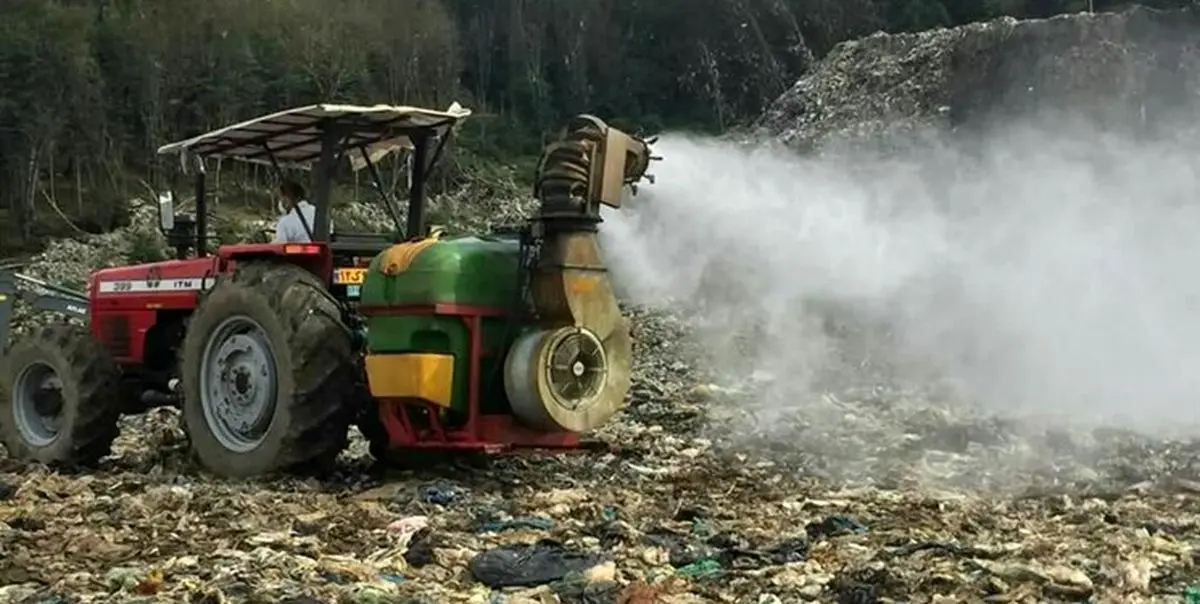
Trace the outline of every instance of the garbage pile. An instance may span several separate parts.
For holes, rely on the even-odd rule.
[[[99,472],[60,475],[0,457],[0,602],[419,602],[598,603],[972,601],[1172,601],[1196,582],[1200,540],[1200,446],[1151,441],[1121,432],[1032,435],[1028,428],[961,414],[884,386],[830,394],[827,409],[802,404],[786,414],[795,429],[793,442],[759,436],[740,416],[768,377],[751,375],[741,383],[721,383],[692,341],[685,316],[631,307],[637,345],[636,384],[628,412],[597,435],[594,445],[576,454],[459,461],[415,471],[372,469],[357,438],[332,479],[241,483],[209,480],[189,462],[174,410],[128,418],[114,455]],[[1020,451],[1043,460],[1028,472],[1001,472]]]
[[[878,34],[840,44],[766,111],[756,125],[759,133],[802,150],[833,147],[909,147],[916,139],[952,131],[991,126],[1014,117],[1086,120],[1113,131],[1132,129],[1157,136],[1194,136],[1198,107],[1194,101],[1200,89],[1200,11],[1193,9],[1162,11],[1136,6],[1123,12],[1061,15],[1048,19],[1018,21],[1005,18],[953,28],[898,35]]]

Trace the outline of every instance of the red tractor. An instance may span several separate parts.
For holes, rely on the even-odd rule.
[[[83,294],[0,270],[0,437],[11,456],[52,464],[91,464],[109,453],[122,415],[165,404],[179,405],[194,455],[209,472],[232,477],[327,468],[346,444],[349,425],[358,424],[379,458],[414,450],[501,450],[519,447],[571,447],[580,434],[603,424],[621,407],[629,385],[630,335],[616,305],[595,238],[600,205],[620,206],[623,187],[642,178],[650,158],[647,144],[586,115],[573,120],[544,154],[536,183],[543,210],[516,232],[451,238],[425,230],[425,179],[467,111],[456,104],[444,112],[399,106],[312,105],[265,116],[162,147],[195,174],[195,217],[176,215],[170,196],[160,200],[160,225],[177,254],[174,260],[96,271]],[[310,242],[224,245],[209,253],[204,159],[220,157],[312,172],[314,216],[311,225],[295,207]],[[336,172],[345,164],[369,171],[397,229],[390,234],[345,233],[330,228],[330,191]],[[66,323],[47,327],[7,348],[8,317],[17,290],[24,291],[36,307],[86,318],[86,328]],[[406,150],[412,162],[406,215],[385,193],[374,163],[395,150]]]

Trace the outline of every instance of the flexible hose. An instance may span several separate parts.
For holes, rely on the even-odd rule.
[[[575,131],[568,134],[574,136],[570,139],[549,145],[543,155],[536,178],[536,196],[542,202],[542,215],[553,215],[561,213],[582,214],[586,212],[590,185],[592,156],[596,143]]]
[[[623,151],[605,148],[611,129],[602,121],[592,116],[582,115],[572,120],[561,133],[558,140],[547,145],[539,162],[535,178],[535,195],[542,205],[539,217],[543,219],[570,218],[594,223],[599,221],[599,209],[590,207],[593,184],[592,179],[602,177],[595,169],[594,162],[605,162],[605,153],[625,152],[622,177],[625,184],[635,183],[645,174],[650,158],[647,141],[635,138],[639,150],[627,149]]]

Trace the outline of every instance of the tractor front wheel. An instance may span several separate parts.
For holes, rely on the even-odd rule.
[[[188,327],[182,354],[183,416],[195,456],[207,470],[225,477],[242,478],[282,471],[321,470],[329,467],[346,444],[348,428],[353,418],[353,395],[356,382],[353,343],[349,329],[344,324],[337,304],[321,281],[307,271],[292,265],[257,263],[240,267],[234,274],[222,278],[200,304]]]
[[[32,336],[16,343],[0,361],[0,436],[11,457],[41,462],[50,465],[92,465],[108,454],[118,433],[121,404],[118,369],[108,352],[85,328],[64,324],[45,327]]]

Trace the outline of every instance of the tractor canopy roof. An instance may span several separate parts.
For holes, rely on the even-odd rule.
[[[158,154],[175,154],[226,158],[291,168],[310,169],[320,159],[326,132],[335,127],[340,133],[336,151],[344,149],[362,149],[372,163],[398,149],[413,147],[413,135],[422,132],[440,137],[471,114],[470,110],[454,103],[443,111],[406,106],[382,105],[365,106],[330,104],[309,105],[258,117],[185,140],[165,145],[158,149]],[[366,166],[368,162],[358,153],[350,153],[352,169],[358,170]]]

